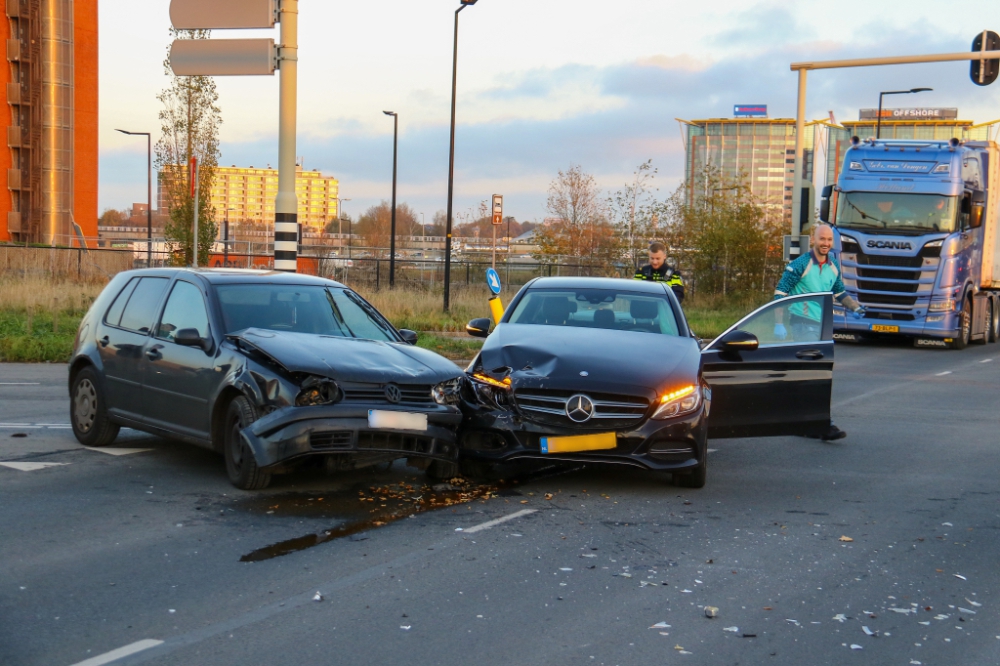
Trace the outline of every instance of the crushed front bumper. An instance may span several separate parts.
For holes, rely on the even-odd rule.
[[[498,463],[519,459],[533,459],[623,465],[662,471],[684,471],[698,466],[707,454],[707,429],[705,403],[696,411],[688,415],[666,420],[647,419],[634,428],[616,431],[616,448],[603,451],[591,451],[576,453],[544,454],[541,450],[540,439],[544,437],[569,436],[600,432],[599,429],[562,428],[524,418],[512,410],[489,410],[465,403],[466,420],[459,434],[459,448],[463,457]]]
[[[439,405],[415,407],[354,403],[324,406],[290,407],[268,414],[241,431],[242,438],[252,450],[258,467],[266,468],[309,455],[365,453],[380,453],[397,454],[401,457],[420,457],[452,461],[457,460],[456,431],[462,420],[462,415],[458,407]],[[368,415],[369,409],[426,414],[428,422],[427,430],[374,429],[369,426]]]

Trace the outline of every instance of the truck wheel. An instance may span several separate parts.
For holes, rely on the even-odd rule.
[[[231,401],[227,409],[224,434],[223,451],[228,476],[232,484],[241,490],[254,490],[266,488],[271,481],[271,473],[260,470],[257,465],[252,451],[242,439],[240,432],[257,419],[257,411],[246,397],[240,396]]]
[[[88,447],[100,447],[110,445],[116,438],[121,427],[110,421],[107,412],[107,401],[96,372],[89,366],[79,372],[74,380],[71,393],[70,416],[73,432],[80,443]]]
[[[996,343],[1000,336],[1000,313],[998,313],[996,299],[990,297],[987,301],[989,305],[987,339],[989,343]]]
[[[960,325],[958,335],[952,342],[952,347],[957,350],[965,349],[968,345],[971,337],[972,321],[972,298],[966,299],[960,312]]]

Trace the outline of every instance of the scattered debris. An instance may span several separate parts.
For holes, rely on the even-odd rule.
[[[670,625],[665,622],[661,621],[648,628],[653,629],[658,629],[671,628],[671,625]]]
[[[723,628],[723,631],[735,633],[738,633],[739,629],[735,626],[731,626],[733,627],[727,627]]]
[[[686,589],[685,589],[680,592],[684,593],[692,593],[692,590]]]
[[[947,619],[951,616],[947,614],[939,614],[933,618],[936,620],[945,620]]]
[[[931,624],[930,621],[921,621],[917,623],[923,625],[925,626],[929,626]]]
[[[546,500],[552,500],[554,496],[552,493],[545,493],[544,498]]]
[[[411,629],[411,625],[401,625],[400,628],[402,630],[407,631]]]
[[[861,650],[863,649],[861,645],[855,644],[851,644],[850,647],[850,649],[855,650]]]
[[[747,638],[754,638],[758,637],[756,633],[744,633],[743,632],[742,637]]]
[[[616,576],[626,578],[632,578],[632,574],[627,572],[621,572],[623,573],[619,573],[615,574]]]
[[[862,626],[862,629],[866,635],[871,636],[878,637],[878,633],[877,631],[873,631],[867,626]]]
[[[976,611],[974,611],[960,607],[958,607],[958,611],[967,614],[976,614]]]
[[[965,576],[958,574],[953,574],[953,576],[960,579],[964,581],[967,581],[967,578]]]
[[[974,607],[978,607],[977,608],[982,606],[982,603],[981,603],[965,598],[965,599],[968,603]]]
[[[853,538],[845,536],[841,536],[838,540],[842,542],[853,542],[854,540]]]
[[[942,526],[953,527],[953,524],[950,522],[946,522],[942,523]]]
[[[312,599],[312,600],[317,602],[321,602],[325,599],[321,593],[322,592],[317,591],[314,595]]]
[[[176,613],[176,610],[174,609],[168,609],[168,612],[172,614]]]
[[[714,619],[718,614],[719,608],[712,606],[705,606],[703,610],[707,618]]]
[[[564,572],[568,572],[573,570],[572,568],[562,567],[564,568],[560,568],[559,570]]]
[[[580,555],[580,557],[587,558],[597,558],[596,554],[590,553],[584,553]]]
[[[892,607],[887,610],[901,614],[910,614],[911,612],[915,614],[917,612],[916,609],[908,608],[900,608]]]
[[[786,621],[795,625],[796,626],[801,626],[799,622],[797,620],[793,619],[786,618]]]

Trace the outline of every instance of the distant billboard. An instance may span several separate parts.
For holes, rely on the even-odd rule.
[[[743,104],[739,105],[734,105],[734,109],[733,113],[734,117],[767,117],[768,113],[766,104]]]
[[[882,109],[881,116],[883,120],[949,120],[958,118],[958,108],[930,108],[924,107],[921,108]],[[867,109],[860,109],[859,120],[876,120],[879,115],[878,109],[871,108]]]

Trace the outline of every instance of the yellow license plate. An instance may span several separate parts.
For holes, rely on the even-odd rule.
[[[614,449],[616,445],[616,434],[613,432],[574,436],[556,437],[542,437],[540,441],[541,452],[547,454]]]
[[[899,331],[899,326],[895,325],[889,325],[871,324],[871,331],[875,332],[898,333]]]

